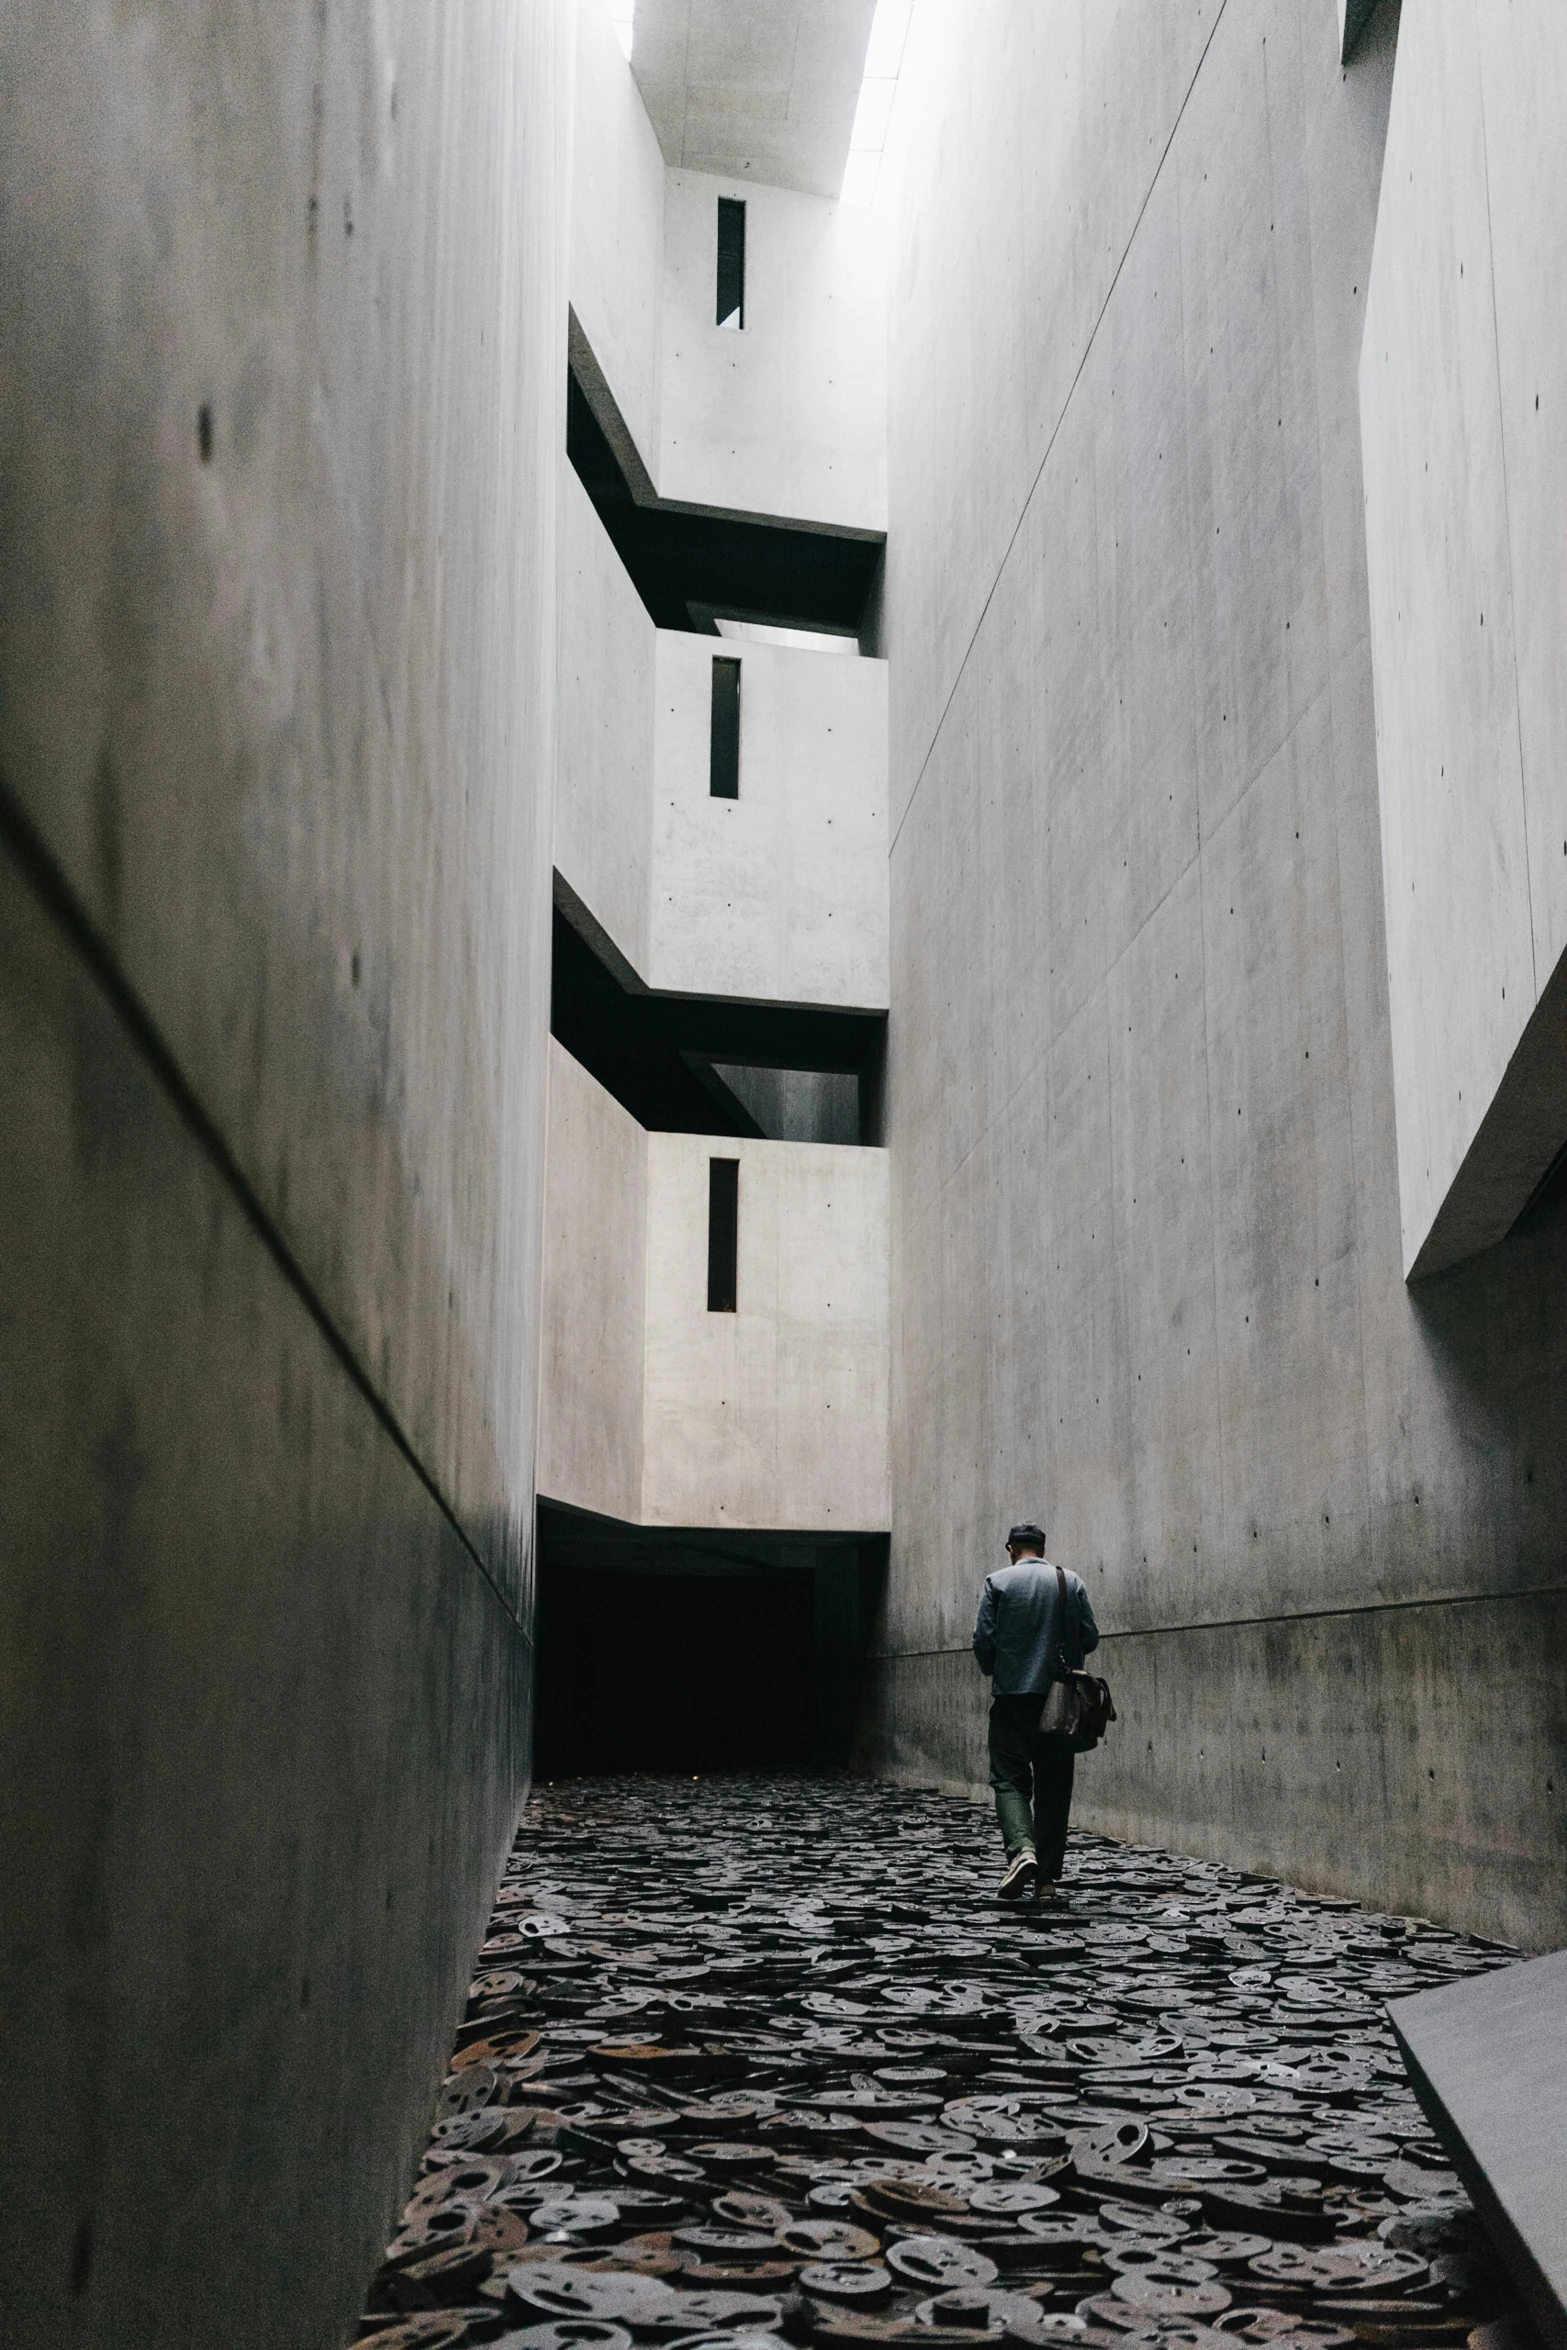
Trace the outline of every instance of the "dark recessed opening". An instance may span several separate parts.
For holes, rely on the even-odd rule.
[[[771,1769],[848,1762],[863,1691],[866,1653],[885,1574],[886,1536],[820,1542],[797,1535],[634,1528],[539,1503],[535,1774],[540,1780],[594,1772]]]
[[[542,1778],[595,1770],[692,1770],[802,1766],[810,1759],[812,1727],[810,1696],[813,1590],[809,1575],[749,1575],[730,1578],[600,1573],[578,1577],[554,1576],[541,1572],[538,1603],[539,1691],[536,1772]]]
[[[717,202],[716,319],[718,326],[743,329],[744,323],[746,207],[743,200],[720,198]]]
[[[858,634],[878,575],[884,541],[879,537],[849,536],[639,504],[575,373],[568,372],[567,453],[650,616],[659,627],[715,635],[713,612]]]
[[[737,1311],[739,1161],[727,1158],[712,1158],[709,1163],[707,1310],[711,1313],[733,1313]]]
[[[739,798],[740,712],[741,704],[741,662],[738,658],[715,657],[712,663],[710,734],[710,796],[734,800]]]

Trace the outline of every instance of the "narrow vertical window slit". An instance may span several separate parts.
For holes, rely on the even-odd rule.
[[[743,200],[719,198],[717,208],[716,321],[719,326],[738,330],[744,328],[746,204]]]
[[[708,1312],[737,1312],[738,1202],[739,1160],[724,1158],[710,1159],[708,1258]]]
[[[741,662],[738,658],[715,657],[712,664],[710,741],[710,795],[733,800],[739,798]]]

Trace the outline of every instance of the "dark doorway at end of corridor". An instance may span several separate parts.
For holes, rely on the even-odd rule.
[[[538,1510],[534,1776],[539,1781],[606,1772],[756,1770],[844,1764],[850,1759],[865,1657],[885,1569],[886,1537],[819,1539],[813,1536],[641,1529],[544,1504]]]

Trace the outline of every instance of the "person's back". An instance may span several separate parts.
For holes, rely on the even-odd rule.
[[[994,1696],[1044,1695],[1055,1678],[1058,1655],[1064,1655],[1069,1668],[1079,1669],[1087,1652],[1098,1643],[1098,1635],[1083,1583],[1075,1573],[1059,1569],[1041,1555],[1024,1554],[986,1578],[973,1646],[982,1671],[991,1675]]]
[[[1044,1531],[1033,1521],[1014,1526],[1007,1539],[1009,1565],[986,1578],[971,1644],[981,1671],[993,1678],[989,1731],[990,1775],[1008,1862],[1001,1889],[1003,1899],[1017,1899],[1033,1889],[1040,1897],[1053,1897],[1064,1858],[1074,1771],[1071,1742],[1041,1734],[1040,1719],[1050,1687],[1066,1672],[1078,1670],[1100,1636],[1083,1582],[1044,1558]]]

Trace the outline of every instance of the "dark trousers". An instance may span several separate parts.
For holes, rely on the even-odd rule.
[[[989,1718],[990,1785],[995,1792],[997,1813],[1008,1859],[1032,1843],[1043,1879],[1058,1881],[1064,1861],[1076,1757],[1071,1747],[1054,1738],[1040,1738],[1037,1729],[1043,1698],[998,1696],[992,1699]]]

